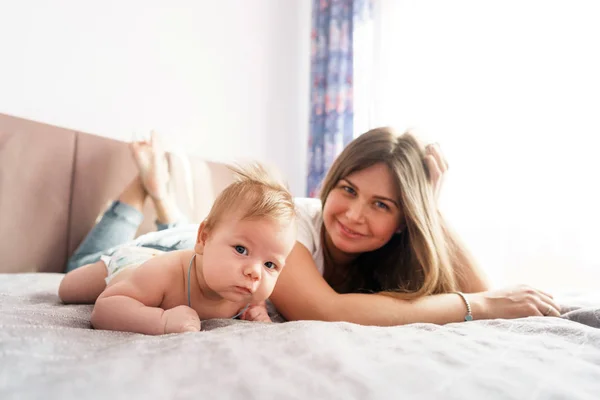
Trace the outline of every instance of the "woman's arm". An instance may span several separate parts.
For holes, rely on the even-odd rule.
[[[461,241],[456,233],[450,228],[440,213],[444,235],[450,250],[451,261],[456,274],[460,291],[468,293],[472,293],[485,291],[489,289],[489,285],[483,272],[477,265],[474,258]],[[428,168],[433,191],[436,199],[439,197],[444,176],[448,169],[448,164],[438,143],[427,145],[424,160]]]
[[[385,295],[373,294],[339,294],[332,289],[319,273],[309,252],[302,244],[297,243],[289,256],[285,266],[278,279],[271,300],[280,313],[288,320],[307,320],[344,321],[367,325],[389,326],[420,322],[428,322],[440,324],[463,321],[467,311],[464,301],[456,294],[448,294],[432,296],[410,301],[399,299]],[[471,300],[474,316],[481,315],[481,311],[476,309],[475,302]]]
[[[417,323],[429,323],[442,324],[463,321],[467,312],[465,304],[458,294],[444,294],[428,296],[413,300],[405,300],[381,294],[337,294],[327,283],[319,273],[309,252],[302,244],[297,243],[289,257],[275,287],[271,300],[280,313],[288,320],[306,320],[343,321],[366,325],[389,326]],[[474,319],[507,318],[548,315],[557,316],[559,308],[547,294],[525,286],[520,286],[515,288],[493,292],[465,294],[470,302]]]
[[[451,262],[456,274],[459,290],[466,293],[473,293],[487,291],[490,287],[484,272],[478,266],[474,258],[465,245],[458,236],[449,226],[440,214],[444,235],[450,252]]]

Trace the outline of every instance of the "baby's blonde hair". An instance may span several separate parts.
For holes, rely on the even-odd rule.
[[[233,173],[235,178],[234,182],[225,188],[217,197],[209,213],[204,222],[204,229],[208,232],[215,228],[225,215],[237,212],[242,212],[241,219],[270,218],[281,223],[291,223],[295,221],[296,214],[293,198],[286,185],[273,170],[269,170],[263,165],[259,163],[251,163],[243,166],[237,165],[227,166]]]

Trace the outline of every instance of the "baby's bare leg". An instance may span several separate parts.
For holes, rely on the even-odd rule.
[[[92,264],[88,264],[74,270],[66,274],[60,284],[58,293],[61,300],[67,304],[93,304],[106,287],[105,279],[107,276],[107,270],[104,261],[98,261]]]

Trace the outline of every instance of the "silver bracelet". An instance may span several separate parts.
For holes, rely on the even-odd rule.
[[[459,295],[461,297],[465,304],[467,309],[467,313],[464,318],[464,321],[472,321],[473,319],[473,317],[470,303],[466,297],[462,292],[457,292],[453,292]]]

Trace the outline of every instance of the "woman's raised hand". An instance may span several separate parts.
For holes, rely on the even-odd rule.
[[[438,143],[434,143],[426,146],[426,154],[424,160],[428,168],[430,177],[430,181],[433,187],[434,194],[436,199],[438,198],[440,193],[444,175],[448,169],[448,164],[444,156]]]

